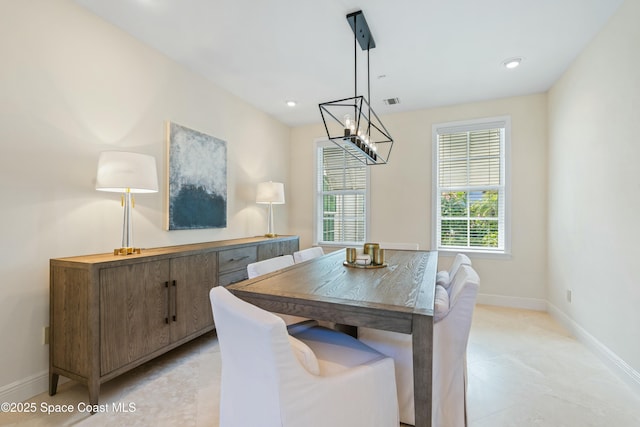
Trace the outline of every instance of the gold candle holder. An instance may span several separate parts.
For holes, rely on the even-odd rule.
[[[346,248],[346,261],[349,263],[354,263],[356,259],[356,248]]]
[[[377,265],[381,265],[385,263],[384,251],[385,250],[381,248],[377,248],[374,252],[373,263]]]
[[[364,254],[369,254],[372,260],[374,259],[376,250],[380,248],[378,243],[365,243],[363,248]]]

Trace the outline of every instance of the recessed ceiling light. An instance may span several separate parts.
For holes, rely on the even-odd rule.
[[[503,61],[503,66],[507,68],[508,69],[513,69],[519,66],[524,58],[518,57],[513,57],[515,58],[510,58]]]
[[[290,100],[288,101],[286,101],[287,106],[291,107],[295,107],[297,105],[296,101]]]

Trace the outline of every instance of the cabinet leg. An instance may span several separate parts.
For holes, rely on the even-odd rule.
[[[52,396],[56,394],[57,392],[57,387],[59,378],[59,374],[51,373],[49,375],[49,395]]]
[[[99,393],[100,389],[100,385],[99,381],[89,381],[88,385],[89,393],[89,402],[93,409],[94,408],[98,405]],[[91,410],[91,415],[95,414],[95,410]]]

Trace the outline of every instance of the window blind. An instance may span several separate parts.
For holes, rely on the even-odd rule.
[[[317,224],[318,242],[352,243],[361,243],[365,242],[366,215],[367,168],[359,160],[349,154],[343,149],[333,144],[328,145],[320,144],[318,148],[317,183],[318,203]]]
[[[469,132],[462,132],[439,135],[439,186],[444,187],[469,186],[500,186],[501,168],[501,129],[490,129],[481,131]]]

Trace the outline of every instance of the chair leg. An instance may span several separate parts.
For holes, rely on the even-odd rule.
[[[357,327],[354,326],[337,323],[334,325],[335,330],[342,332],[351,336],[355,338],[357,338]]]

